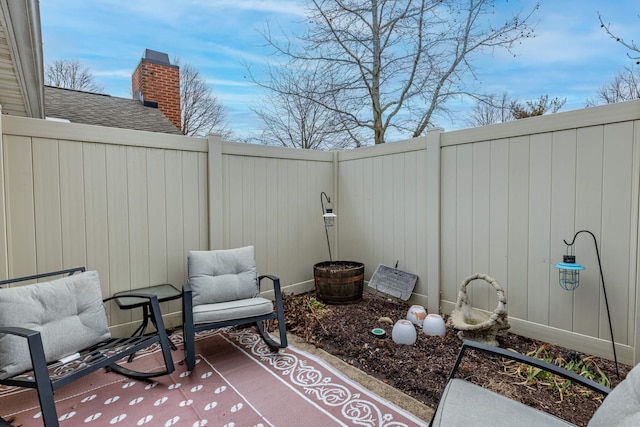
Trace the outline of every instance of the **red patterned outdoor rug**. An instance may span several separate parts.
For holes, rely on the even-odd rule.
[[[292,347],[273,354],[252,329],[229,329],[213,331],[200,335],[196,343],[197,365],[191,373],[183,366],[182,337],[178,333],[171,337],[180,350],[172,352],[177,369],[171,375],[160,377],[148,382],[133,380],[114,373],[97,372],[56,391],[56,406],[61,426],[144,426],[225,426],[229,427],[270,426],[380,426],[391,427],[427,425],[427,421],[422,421],[363,388],[317,358]],[[0,416],[15,426],[42,426],[36,391],[0,386]],[[130,366],[137,370],[154,371],[162,368],[162,359],[156,348],[139,354]]]

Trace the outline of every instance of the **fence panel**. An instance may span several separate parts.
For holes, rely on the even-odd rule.
[[[81,125],[53,123],[46,121],[3,116],[3,146],[7,241],[7,278],[84,265],[99,272],[105,297],[119,291],[169,282],[181,288],[186,276],[186,251],[191,248],[202,249],[208,233],[207,203],[201,196],[207,195],[206,142],[182,137],[161,137],[154,148],[154,133],[117,130]],[[111,325],[128,325],[141,314],[116,310],[110,306]],[[165,312],[174,313],[173,324],[179,323],[179,302],[164,305]]]
[[[595,234],[600,249],[615,338],[620,350],[619,356],[628,362],[635,359],[636,324],[638,221],[638,121],[640,117],[639,102],[557,114],[523,121],[522,126],[515,123],[441,134],[441,201],[442,305],[446,312],[453,308],[460,278],[476,272],[485,272],[495,278],[506,289],[509,315],[514,331],[537,338],[579,346],[581,350],[611,358],[609,326],[593,239],[585,233],[578,236],[574,249],[579,261],[586,267],[577,290],[568,292],[560,288],[555,265],[567,251],[563,239],[570,241],[576,231],[587,229]],[[475,290],[471,297],[474,306],[489,311],[495,309],[495,299]]]
[[[291,150],[245,144],[222,142],[213,137],[211,142],[219,146],[210,150],[221,153],[221,171],[211,178],[212,185],[219,185],[222,209],[218,218],[214,211],[211,221],[223,224],[220,239],[211,243],[212,247],[229,248],[254,244],[259,272],[278,275],[286,292],[302,292],[313,288],[313,264],[325,260],[328,255],[320,202],[320,193],[324,191],[331,195],[333,187],[333,157],[331,153],[302,150]]]
[[[186,278],[186,255],[189,250],[255,245],[259,271],[279,275],[287,291],[301,292],[313,288],[313,264],[329,259],[319,199],[322,190],[330,196],[339,220],[329,236],[334,259],[361,261],[366,265],[365,277],[368,281],[378,264],[394,266],[419,276],[412,300],[449,314],[455,303],[460,282],[470,274],[484,271],[499,281],[507,293],[509,314],[514,331],[610,358],[608,322],[594,247],[588,236],[579,235],[574,249],[584,267],[580,288],[570,293],[558,287],[555,265],[567,251],[563,241],[584,228],[593,232],[598,240],[620,360],[629,362],[640,358],[635,351],[638,336],[638,214],[640,171],[640,101],[551,115],[465,131],[437,132],[415,140],[334,153],[304,151],[225,142],[216,136],[202,139],[3,116],[2,127],[2,276],[10,277],[81,265],[100,271],[104,295],[166,280],[180,287]],[[496,305],[496,293],[479,285],[471,288],[472,304],[490,312]],[[112,311],[111,324],[131,326],[140,313]],[[179,322],[179,301],[164,306],[174,324]]]
[[[423,138],[414,141],[389,144],[385,147],[369,147],[341,153],[338,157],[338,182],[339,194],[337,208],[339,235],[339,257],[343,260],[359,261],[365,263],[365,278],[369,279],[379,264],[395,267],[420,276],[414,292],[416,300],[426,306],[428,293],[427,272],[427,237],[426,233],[427,177],[425,169],[427,162],[427,139]]]

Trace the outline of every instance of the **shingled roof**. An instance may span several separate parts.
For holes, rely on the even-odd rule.
[[[175,127],[172,123],[159,109],[144,106],[137,100],[49,86],[45,86],[45,114],[47,118],[66,119],[73,123],[77,123],[146,131],[174,134],[181,134],[180,130]]]

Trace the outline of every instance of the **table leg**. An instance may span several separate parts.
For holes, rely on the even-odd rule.
[[[175,351],[177,348],[173,342],[169,339],[170,348]],[[158,329],[156,324],[153,318],[149,312],[149,317],[155,328]],[[167,336],[171,336],[170,335],[168,330],[165,330],[167,334]]]
[[[131,336],[142,336],[145,334],[149,321],[151,317],[149,304],[142,305],[143,311],[143,317],[142,322],[139,327],[135,330]],[[128,357],[128,363],[131,363],[135,357],[135,352]]]
[[[151,309],[149,304],[142,305],[143,311],[143,317],[141,325],[137,328],[131,336],[143,336],[146,332],[147,327],[150,319],[156,329],[157,329],[157,325],[156,325],[152,315],[151,314]],[[170,348],[175,351],[177,348],[173,342],[169,339]],[[132,362],[135,356],[135,353],[129,356],[128,361],[129,363]],[[166,331],[168,336],[170,334]]]

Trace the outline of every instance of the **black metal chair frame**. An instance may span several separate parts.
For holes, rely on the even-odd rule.
[[[513,351],[480,343],[475,341],[465,340],[458,354],[454,365],[448,377],[448,382],[455,378],[459,367],[467,351],[472,350],[476,350],[490,355],[502,357],[511,360],[529,365],[559,376],[570,381],[588,388],[606,397],[612,391],[607,387],[602,385],[571,371],[551,363]],[[433,425],[440,401],[430,421],[430,425]]]
[[[277,351],[281,348],[286,348],[288,344],[287,339],[284,315],[284,308],[279,277],[271,275],[262,275],[258,277],[258,288],[262,280],[266,278],[272,280],[276,306],[274,312],[266,315],[233,319],[219,322],[194,325],[193,312],[192,290],[189,284],[183,285],[183,326],[185,359],[188,370],[192,370],[195,366],[195,333],[207,330],[220,328],[229,326],[246,325],[254,324],[262,338],[272,351]],[[273,340],[264,326],[263,322],[271,319],[277,319],[278,323],[279,335],[280,343]]]
[[[102,368],[107,368],[126,376],[139,379],[146,379],[169,374],[175,370],[157,296],[144,294],[130,294],[133,296],[148,299],[154,324],[159,325],[158,334],[121,338],[111,338],[81,351],[79,359],[82,364],[75,364],[72,369],[59,369],[66,365],[71,365],[74,361],[65,363],[57,361],[47,365],[40,332],[20,327],[0,327],[0,333],[11,334],[25,338],[28,343],[33,370],[13,377],[0,380],[0,384],[37,389],[44,424],[48,427],[55,427],[59,425],[55,405],[54,394],[55,390]],[[116,362],[156,343],[160,344],[166,369],[158,372],[138,372],[116,364]],[[38,279],[52,276],[65,275],[70,276],[77,272],[85,272],[85,266],[70,269],[1,281],[0,284],[7,284]],[[116,297],[110,297],[102,301],[108,302]]]

